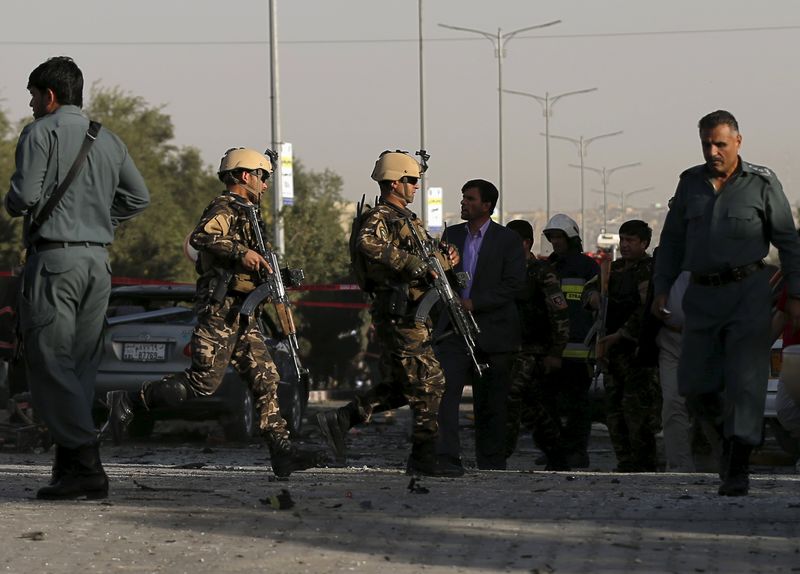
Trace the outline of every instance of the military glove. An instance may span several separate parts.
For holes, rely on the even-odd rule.
[[[418,279],[423,277],[429,272],[429,266],[427,263],[417,256],[412,254],[409,257],[403,269],[414,279]]]

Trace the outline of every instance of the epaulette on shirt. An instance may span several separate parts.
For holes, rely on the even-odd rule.
[[[757,165],[742,161],[742,172],[748,172],[753,173],[759,175],[768,180],[772,180],[776,177],[773,171],[766,167]]]
[[[700,164],[687,169],[681,173],[679,177],[681,179],[687,176],[703,176],[705,169],[705,164]]]

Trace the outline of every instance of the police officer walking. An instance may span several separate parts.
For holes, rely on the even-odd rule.
[[[435,272],[415,252],[410,227],[414,226],[418,235],[425,241],[432,240],[414,213],[406,207],[413,202],[422,170],[419,163],[406,153],[385,151],[377,160],[371,176],[378,183],[381,195],[378,204],[356,219],[351,240],[351,258],[359,285],[372,297],[371,316],[380,348],[380,383],[339,409],[318,414],[318,423],[338,461],[345,460],[345,436],[349,429],[358,424],[369,422],[373,414],[409,405],[413,414],[412,448],[408,463],[408,473],[438,476],[463,476],[463,468],[437,459],[435,449],[438,430],[437,415],[444,388],[444,373],[431,348],[431,319],[424,316],[417,316],[418,305],[429,288],[428,279]],[[448,259],[437,251],[437,257],[446,271],[458,262],[458,253],[450,247]]]
[[[71,58],[55,57],[41,64],[30,74],[28,86],[35,121],[24,128],[16,147],[16,167],[4,205],[11,217],[25,216],[24,239],[28,254],[22,277],[19,320],[27,378],[35,410],[48,427],[56,445],[51,483],[37,491],[37,499],[106,498],[109,484],[102,466],[91,409],[94,397],[95,376],[101,353],[101,336],[111,285],[111,273],[107,247],[113,240],[116,226],[143,211],[149,202],[149,193],[123,142],[114,133],[92,122],[81,113],[83,81],[82,72]]]
[[[534,241],[533,226],[525,220],[513,220],[506,225],[520,235],[527,260],[525,289],[520,293],[517,302],[521,327],[521,350],[516,356],[511,369],[511,382],[508,400],[507,447],[506,458],[510,457],[516,447],[520,426],[533,433],[534,441],[547,457],[546,470],[560,471],[570,469],[561,440],[561,420],[545,399],[545,386],[562,367],[562,354],[569,339],[569,315],[568,308],[557,274],[549,262],[537,259],[531,251]]]
[[[800,241],[793,222],[791,208],[776,176],[770,169],[745,162],[739,155],[742,139],[736,119],[728,111],[718,110],[703,117],[697,124],[705,163],[691,168],[682,173],[661,234],[659,252],[655,266],[655,296],[652,308],[654,314],[663,319],[667,316],[666,301],[670,286],[683,268],[692,274],[683,301],[685,320],[679,370],[679,391],[687,397],[687,406],[716,426],[723,437],[719,495],[742,496],[749,492],[749,458],[752,448],[761,442],[763,413],[767,388],[771,308],[769,276],[762,259],[768,254],[770,242],[778,248],[783,272],[788,281],[787,313],[795,324],[800,324]]]
[[[313,467],[320,461],[315,453],[301,450],[291,443],[285,420],[280,415],[277,399],[278,372],[266,346],[258,319],[260,310],[248,319],[240,315],[241,305],[258,284],[260,271],[272,272],[266,259],[258,252],[255,235],[243,204],[259,204],[274,166],[266,156],[252,149],[231,148],[222,159],[218,175],[227,188],[226,192],[216,197],[206,209],[189,239],[191,246],[198,250],[197,270],[199,274],[195,307],[198,317],[191,341],[192,365],[183,372],[145,383],[138,392],[113,391],[108,393],[109,421],[118,436],[137,412],[162,407],[175,407],[188,398],[210,396],[219,388],[228,365],[232,364],[253,393],[259,416],[259,426],[268,444],[272,468],[277,477],[286,477],[295,471]]]

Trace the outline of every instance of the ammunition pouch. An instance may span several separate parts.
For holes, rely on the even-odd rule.
[[[213,286],[211,293],[211,301],[218,304],[223,302],[227,294],[231,282],[234,276],[234,271],[227,269],[216,269],[216,277],[212,280]]]
[[[387,289],[378,291],[374,304],[374,308],[377,313],[394,317],[405,317],[409,309],[409,285],[406,283],[388,284]]]

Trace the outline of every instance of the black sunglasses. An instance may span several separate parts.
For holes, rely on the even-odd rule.
[[[418,183],[419,179],[420,178],[408,176],[403,176],[403,181],[412,185],[416,185]]]
[[[255,175],[260,178],[262,182],[266,182],[270,177],[270,173],[266,170],[262,169],[257,169],[250,172],[251,174]]]

